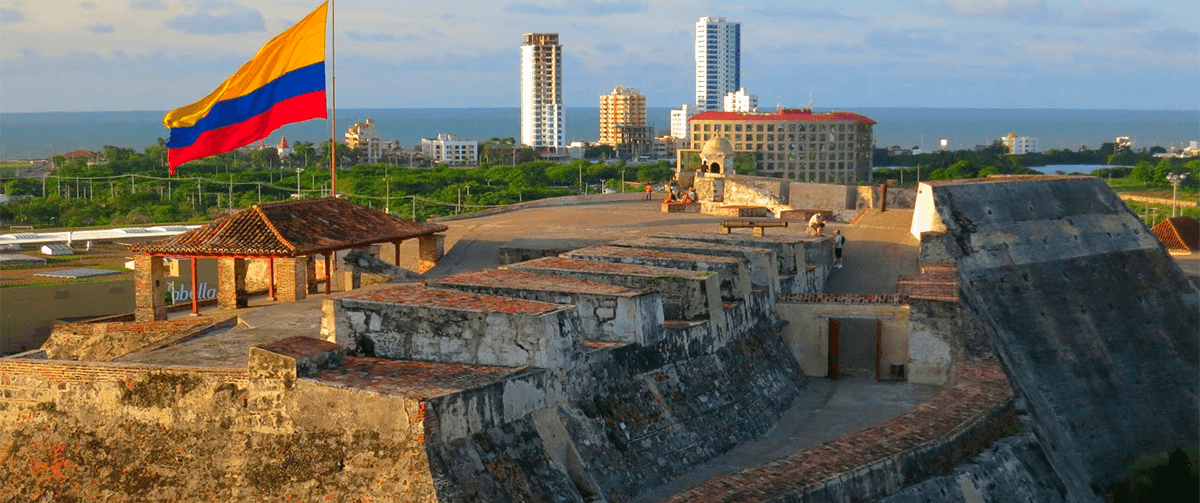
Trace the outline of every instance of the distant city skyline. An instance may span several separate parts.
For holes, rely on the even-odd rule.
[[[807,105],[810,89],[817,108],[900,107],[1073,109],[1200,110],[1200,38],[1196,26],[1200,8],[1195,2],[1151,1],[1137,5],[1111,0],[850,0],[833,5],[786,4],[756,0],[698,3],[679,0],[521,0],[497,3],[461,0],[403,6],[377,0],[341,0],[336,3],[337,102],[338,108],[519,107],[519,39],[524,32],[558,33],[563,41],[563,102],[566,107],[588,107],[618,84],[640,89],[651,107],[674,107],[695,101],[694,29],[700,17],[721,17],[741,23],[741,85],[760,97],[762,109]],[[163,0],[71,1],[0,0],[0,112],[167,110],[196,101],[251,57],[257,48],[320,4],[314,0],[204,0],[176,3]]]

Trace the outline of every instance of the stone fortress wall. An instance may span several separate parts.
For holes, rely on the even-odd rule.
[[[1073,432],[1092,427],[1123,442],[1130,417],[1120,412],[1141,383],[1091,377],[1088,372],[1126,374],[1139,357],[1118,351],[1101,361],[1087,347],[1118,342],[1094,328],[1055,333],[1072,359],[1097,364],[1056,375],[1043,350],[1012,335],[1015,314],[995,311],[1011,298],[993,284],[1023,277],[989,254],[1021,248],[1008,237],[1016,199],[956,198],[958,186],[934,187],[935,213],[944,217],[944,233],[921,233],[923,275],[903,281],[902,295],[882,298],[820,295],[831,261],[829,237],[758,239],[743,235],[658,236],[676,243],[615,243],[611,247],[641,250],[591,249],[438,280],[343,295],[325,301],[321,333],[254,347],[245,368],[177,367],[44,359],[45,351],[0,360],[0,438],[7,454],[0,490],[19,499],[228,499],[428,501],[626,501],[768,431],[805,387],[814,339],[787,310],[833,315],[882,309],[897,322],[884,361],[904,362],[904,379],[947,384],[934,400],[895,419],[764,466],[711,481],[675,498],[679,501],[784,501],[882,498],[900,503],[939,493],[1037,501],[1087,501],[1116,469],[1099,461],[1105,445],[1079,450]],[[1123,223],[1119,206],[1082,202],[1073,212],[1032,224],[1035,237],[1060,240],[1055,261],[1103,260],[1083,245]],[[1197,322],[1185,317],[1153,325],[1149,344],[1171,356],[1143,378],[1158,385],[1196,368],[1192,340],[1167,330]],[[1151,261],[1152,268],[1121,262],[1139,282],[1172,277],[1172,271],[1130,230],[1131,240],[1107,247]],[[1148,394],[1144,404],[1194,427],[1196,419]],[[1178,302],[1158,297],[1137,311],[1196,306],[1186,290]],[[995,441],[1017,429],[1016,412],[1027,401],[1033,431]],[[1047,188],[1042,201],[1075,197],[1084,183]],[[1037,231],[1074,219],[1101,225],[1068,229],[1065,238]],[[702,254],[701,247],[736,262],[714,259],[686,266],[680,253]],[[1088,393],[1087,383],[1101,382],[1120,397],[1111,404]],[[1076,393],[1079,414],[1063,413],[1058,386]],[[1113,425],[1095,425],[1085,416],[1111,418]],[[1053,323],[1027,327],[1044,337]],[[989,355],[1000,354],[1007,377]],[[983,450],[973,465],[956,465]],[[1185,431],[1166,440],[1191,441]]]

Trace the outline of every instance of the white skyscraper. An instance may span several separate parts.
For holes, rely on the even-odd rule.
[[[696,65],[696,105],[699,112],[710,111],[721,111],[725,94],[738,90],[740,86],[740,22],[728,22],[723,18],[703,17],[696,23],[695,61]]]
[[[564,146],[562,87],[561,73],[562,65],[561,45],[557,34],[547,33],[530,33],[524,35],[524,40],[521,50],[521,143],[536,149],[558,149]]]

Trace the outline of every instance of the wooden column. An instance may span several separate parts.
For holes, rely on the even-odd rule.
[[[393,243],[394,245],[395,254],[394,259],[394,265],[400,266],[401,262],[401,256],[400,252],[401,246],[402,241],[396,241]]]
[[[197,265],[198,257],[190,257],[191,290],[192,292],[191,298],[192,304],[192,316],[198,316],[198,297],[199,295],[197,279]]]
[[[278,300],[276,295],[275,284],[275,257],[268,257],[269,279],[269,297],[274,301]]]
[[[326,276],[326,295],[331,294],[332,290],[332,282],[333,276],[331,268],[332,263],[331,258],[332,252],[324,253],[324,260]]]

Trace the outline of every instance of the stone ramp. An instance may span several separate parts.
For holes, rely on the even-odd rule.
[[[914,231],[943,228],[945,233],[924,233],[922,247],[938,248],[957,264],[965,306],[990,337],[1014,385],[1028,398],[1034,429],[1056,471],[1068,487],[1071,502],[1099,499],[1140,457],[1200,443],[1198,399],[1200,300],[1180,269],[1145,226],[1101,180],[1091,177],[1033,177],[924,183],[915,214],[935,217],[914,222]]]

